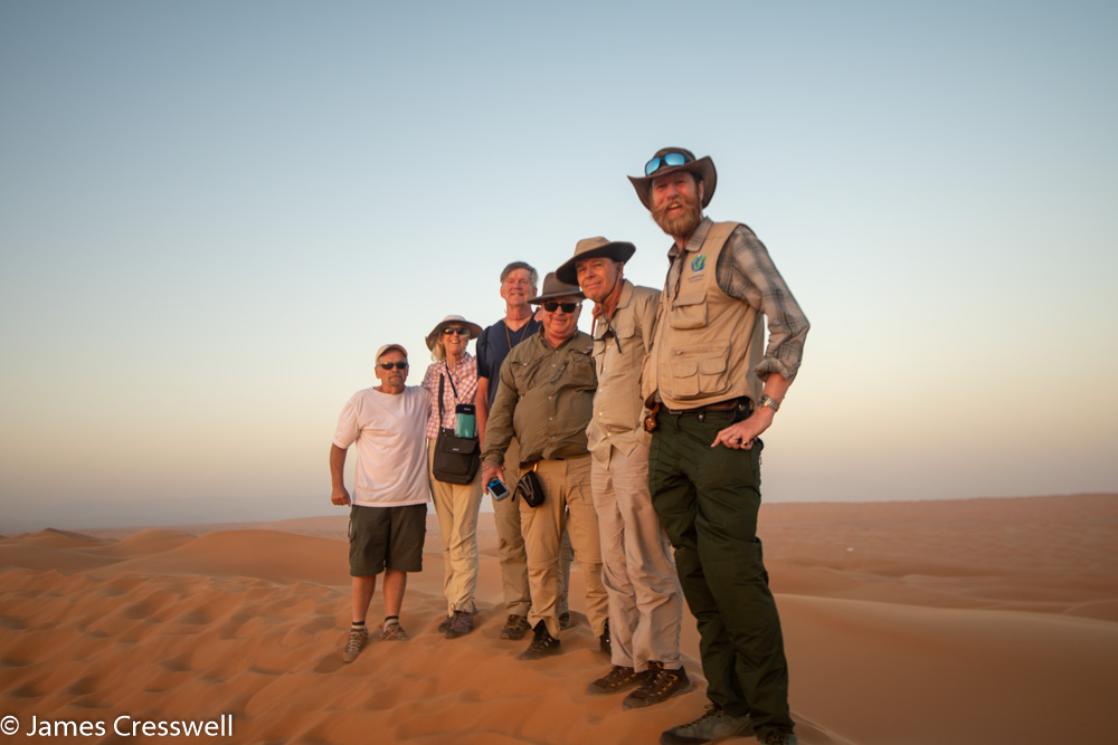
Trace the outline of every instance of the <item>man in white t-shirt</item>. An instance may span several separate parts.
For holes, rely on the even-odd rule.
[[[429,407],[428,393],[421,387],[405,387],[409,367],[405,348],[398,344],[386,344],[377,351],[375,374],[381,385],[356,392],[342,409],[329,455],[332,484],[331,502],[336,505],[351,505],[349,528],[349,555],[352,590],[353,621],[343,655],[344,662],[353,662],[369,638],[364,620],[376,585],[376,575],[384,571],[383,593],[386,617],[379,637],[385,640],[407,640],[407,635],[398,620],[409,572],[420,572],[429,492],[425,430]],[[344,484],[344,467],[348,447],[356,442],[357,453],[356,484],[352,500]]]

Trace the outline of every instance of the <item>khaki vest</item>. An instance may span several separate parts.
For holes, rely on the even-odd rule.
[[[678,259],[682,263],[678,283],[669,282],[662,293],[654,345],[647,359],[642,384],[644,400],[651,402],[657,396],[670,409],[692,409],[744,396],[756,401],[762,389],[762,382],[752,370],[763,356],[763,315],[743,301],[726,295],[717,284],[716,273],[718,259],[737,222],[713,223],[698,253],[682,252]]]

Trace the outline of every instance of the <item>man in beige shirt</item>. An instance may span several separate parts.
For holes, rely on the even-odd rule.
[[[595,301],[593,332],[594,354],[598,386],[593,403],[593,416],[588,429],[588,445],[592,455],[591,481],[601,540],[604,584],[608,594],[612,648],[610,672],[588,685],[590,694],[614,693],[638,685],[622,702],[625,709],[653,705],[691,687],[681,663],[679,648],[682,599],[669,544],[651,502],[648,484],[649,433],[644,430],[640,379],[645,360],[651,348],[660,295],[657,290],[635,286],[623,277],[623,268],[636,249],[631,243],[613,242],[599,236],[578,241],[573,257],[555,272],[562,281],[577,282],[585,295]]]
[[[514,436],[519,444],[520,471],[533,470],[543,486],[544,502],[533,508],[524,500],[518,499],[526,550],[531,601],[529,620],[534,629],[534,639],[520,659],[533,659],[558,652],[560,625],[557,611],[561,533],[566,525],[576,558],[584,572],[587,617],[605,649],[608,639],[606,594],[601,582],[601,561],[597,520],[590,491],[590,462],[586,435],[596,383],[590,337],[576,328],[583,297],[576,286],[565,285],[550,274],[545,278],[543,293],[530,301],[543,306],[542,331],[514,347],[501,366],[499,388],[487,421],[483,460],[483,483],[504,473],[504,458],[509,443]]]

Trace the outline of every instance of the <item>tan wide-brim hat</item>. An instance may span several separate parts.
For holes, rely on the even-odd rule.
[[[717,183],[717,173],[712,160],[708,155],[696,160],[693,153],[687,149],[675,147],[666,147],[657,151],[649,163],[670,153],[677,153],[684,156],[685,162],[681,165],[669,166],[662,162],[657,169],[647,176],[639,177],[628,177],[635,189],[639,198],[644,206],[651,211],[650,189],[651,183],[655,178],[679,171],[686,171],[692,173],[704,182],[704,193],[701,207],[706,207],[712,199]]]
[[[578,286],[563,282],[557,276],[555,272],[551,272],[546,275],[543,285],[543,292],[538,296],[527,300],[531,304],[538,305],[552,299],[570,296],[581,298],[585,297]]]
[[[426,337],[426,343],[429,350],[433,350],[436,342],[440,337],[447,326],[454,325],[464,326],[469,330],[470,334],[469,339],[475,339],[480,335],[482,328],[477,324],[466,320],[463,316],[457,315],[448,315],[442,319]]]
[[[559,280],[568,284],[577,284],[577,274],[576,265],[578,261],[594,258],[608,258],[625,264],[635,252],[636,248],[632,243],[624,242],[612,242],[604,237],[596,236],[578,241],[575,248],[574,256],[558,268],[555,273]]]

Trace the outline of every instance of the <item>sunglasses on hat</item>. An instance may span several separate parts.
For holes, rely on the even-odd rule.
[[[646,176],[650,176],[657,171],[665,167],[670,167],[681,166],[693,160],[684,153],[673,151],[664,154],[655,156],[646,163],[644,170]]]

